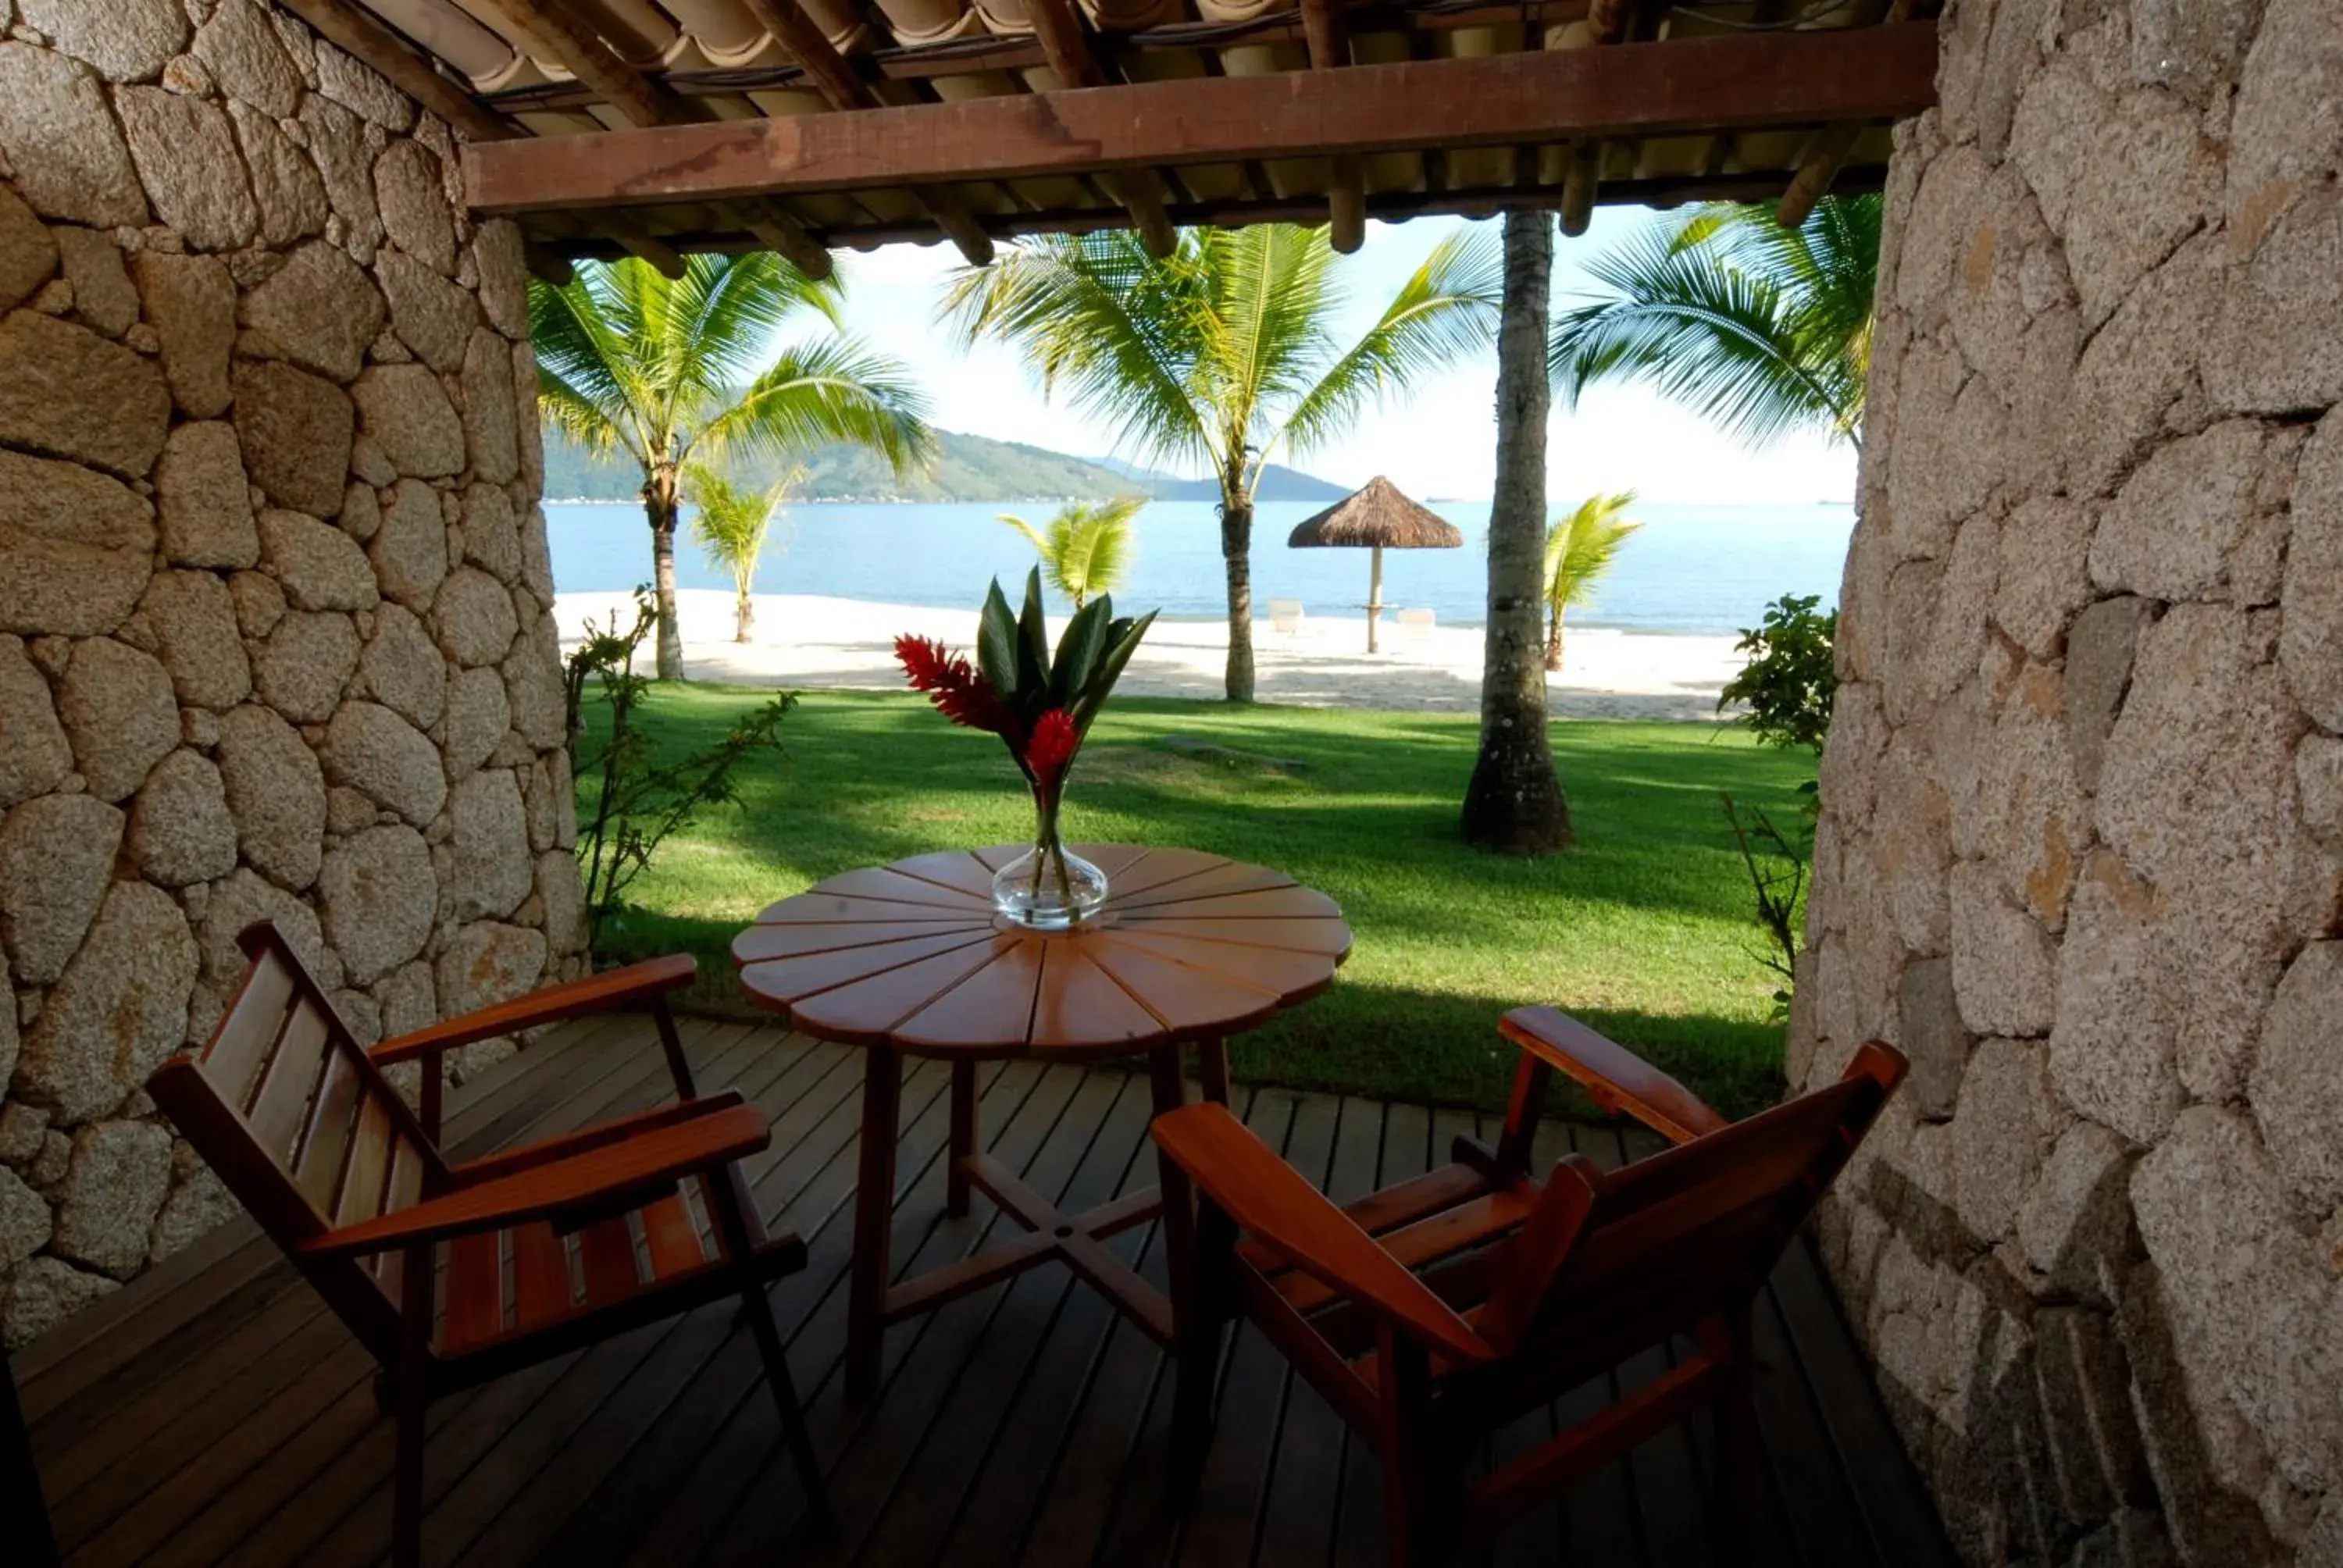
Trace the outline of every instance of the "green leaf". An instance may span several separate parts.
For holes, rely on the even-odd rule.
[[[1086,735],[1091,721],[1103,704],[1159,612],[1151,611],[1136,620],[1116,620],[1109,629],[1107,649],[1070,711],[1079,734]]]
[[[1004,701],[1013,701],[1017,689],[1018,643],[1016,624],[997,579],[992,580],[980,615],[977,650],[980,672]]]
[[[1039,568],[1030,570],[1022,610],[1017,625],[1021,635],[1017,663],[1018,678],[1016,691],[1020,705],[1029,719],[1039,717],[1040,709],[1033,704],[1047,700],[1050,679],[1050,655]]]
[[[1075,612],[1060,641],[1051,670],[1050,688],[1052,706],[1066,707],[1084,688],[1108,642],[1111,615],[1111,598],[1103,595]]]

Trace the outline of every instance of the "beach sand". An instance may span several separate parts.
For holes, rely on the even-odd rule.
[[[975,609],[950,610],[803,595],[757,595],[753,641],[733,642],[732,598],[722,590],[688,589],[679,593],[688,676],[694,679],[797,689],[903,689],[891,645],[900,633],[937,638],[957,649],[970,647],[975,631]],[[1483,641],[1478,628],[1403,628],[1386,620],[1377,655],[1364,652],[1364,618],[1308,615],[1297,632],[1280,633],[1265,619],[1255,623],[1257,695],[1262,701],[1307,706],[1459,711],[1477,709]],[[1568,631],[1565,668],[1547,678],[1551,711],[1564,717],[1715,720],[1718,690],[1741,667],[1731,636],[1661,635],[1590,628]],[[1222,693],[1227,635],[1218,621],[1157,622],[1126,671],[1117,691],[1132,695],[1217,699]],[[631,620],[631,600],[624,594],[570,593],[559,596],[555,614],[566,648],[582,636],[586,624]],[[1063,622],[1052,618],[1053,640]]]

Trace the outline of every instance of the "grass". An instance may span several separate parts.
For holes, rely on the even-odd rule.
[[[1534,861],[1493,856],[1461,844],[1455,819],[1476,747],[1473,716],[1302,709],[1130,699],[1111,705],[1075,769],[1065,818],[1068,839],[1188,846],[1275,866],[1338,900],[1355,930],[1355,949],[1333,990],[1233,1044],[1235,1071],[1254,1081],[1478,1106],[1501,1105],[1513,1062],[1493,1026],[1504,1009],[1534,1000],[1559,1005],[1675,1073],[1729,1115],[1770,1103],[1781,1090],[1781,1040],[1745,874],[1720,815],[1719,790],[1786,817],[1811,764],[1730,731],[1693,725],[1582,721],[1556,724],[1554,745],[1578,835],[1569,854]],[[785,724],[786,756],[748,769],[739,806],[718,807],[664,847],[603,940],[615,958],[686,948],[702,958],[700,1007],[741,1010],[727,951],[731,936],[763,906],[837,872],[940,848],[1007,842],[1031,832],[1031,808],[1007,754],[993,738],[953,729],[910,694],[810,693]],[[770,693],[696,685],[659,689],[640,712],[662,755],[712,744],[738,713]]]

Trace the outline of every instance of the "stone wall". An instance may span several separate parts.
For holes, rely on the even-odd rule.
[[[259,0],[0,0],[0,938],[7,983],[0,1036],[0,1324],[19,1343],[217,1222],[230,1205],[139,1088],[165,1054],[206,1039],[240,969],[236,932],[264,916],[285,925],[367,1041],[577,970],[581,940],[569,790],[520,245],[509,225],[472,226],[461,209],[449,133],[371,73]]]
[[[1822,1081],[1868,1035],[1900,1043],[1915,1070],[1822,1228],[1828,1261],[1964,1557],[1975,1563],[2343,1563],[2343,20],[2335,0],[1956,0],[1946,16],[1939,108],[1903,129],[1891,184],[1859,523],[1845,581],[1840,697],[1822,771],[1823,810],[1792,1080]]]

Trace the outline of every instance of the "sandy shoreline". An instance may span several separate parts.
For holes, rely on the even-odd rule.
[[[755,639],[744,646],[732,641],[732,596],[720,590],[688,589],[679,594],[688,675],[694,679],[797,688],[900,689],[902,678],[891,654],[893,638],[902,633],[929,636],[964,648],[974,635],[975,610],[950,610],[804,595],[757,595]],[[1409,634],[1386,622],[1377,655],[1365,653],[1363,617],[1310,616],[1296,633],[1279,633],[1264,619],[1255,627],[1258,693],[1261,700],[1307,706],[1462,711],[1477,709],[1483,651],[1479,628],[1440,628]],[[1548,678],[1551,708],[1562,716],[1714,721],[1718,689],[1740,668],[1732,636],[1661,635],[1589,628],[1568,634],[1565,669]],[[1131,695],[1212,698],[1221,695],[1226,641],[1221,624],[1197,621],[1157,624],[1117,689]],[[585,623],[630,616],[628,595],[571,592],[558,597],[555,614],[566,646],[582,635]]]

